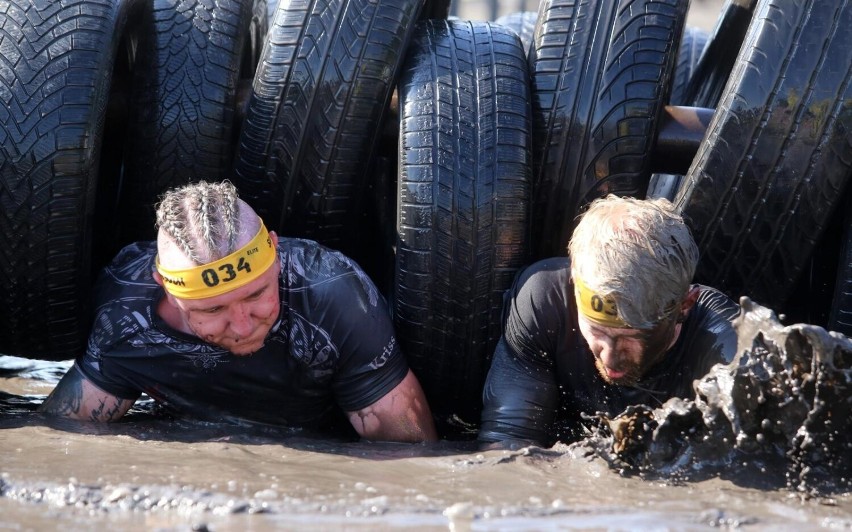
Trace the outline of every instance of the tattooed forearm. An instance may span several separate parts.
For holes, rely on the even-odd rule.
[[[76,367],[72,367],[60,381],[54,390],[40,407],[40,411],[48,414],[86,421],[104,422],[117,420],[123,416],[135,401],[117,397],[102,390],[86,379]]]
[[[83,389],[82,376],[75,370],[73,369],[67,372],[53,391],[39,408],[39,411],[53,415],[77,418],[81,410],[83,399]]]
[[[90,421],[113,421],[119,419],[127,409],[124,406],[125,401],[121,399],[113,397],[100,399],[97,408],[91,410],[89,418]]]

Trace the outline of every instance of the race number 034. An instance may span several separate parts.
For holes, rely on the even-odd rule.
[[[221,282],[229,282],[233,280],[237,277],[239,271],[251,272],[251,268],[250,264],[244,257],[240,257],[235,268],[231,263],[226,263],[221,265],[215,270],[211,268],[206,269],[201,272],[202,281],[209,287],[217,286]],[[225,274],[221,279],[216,270]]]

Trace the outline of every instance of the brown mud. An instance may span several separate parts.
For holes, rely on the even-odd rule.
[[[852,434],[848,425],[852,408],[852,340],[812,325],[801,324],[784,327],[772,311],[743,298],[741,315],[735,321],[738,337],[738,353],[732,364],[715,366],[707,376],[695,382],[696,399],[692,400],[671,399],[658,408],[634,407],[613,419],[602,416],[596,430],[581,444],[624,471],[686,479],[718,474],[739,464],[751,469],[764,482],[769,479],[767,469],[784,475],[772,481],[781,487],[807,495],[814,495],[849,492],[852,487]]]
[[[477,451],[474,441],[415,445],[359,442],[273,427],[208,423],[172,417],[149,400],[140,402],[121,423],[101,425],[54,420],[34,411],[69,366],[0,356],[0,510],[5,528],[20,530],[108,528],[112,530],[244,530],[278,528],[309,530],[366,530],[406,528],[425,530],[476,530],[657,529],[700,530],[742,528],[789,530],[851,529],[849,396],[851,342],[846,338],[809,325],[781,326],[770,311],[746,301],[737,325],[741,351],[732,365],[718,366],[696,385],[696,400],[672,400],[657,409],[635,408],[614,419],[591,418],[589,435],[581,441],[546,449],[530,447],[514,451]]]

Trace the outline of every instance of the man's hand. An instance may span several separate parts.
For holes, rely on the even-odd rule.
[[[405,378],[393,389],[377,401],[365,408],[355,412],[347,412],[348,419],[361,437],[370,440],[414,442],[427,441],[435,441],[437,437],[429,406],[421,387],[413,372],[409,370]]]
[[[38,410],[46,414],[84,421],[106,422],[119,420],[136,401],[119,398],[103,391],[82,375],[75,365],[64,376]]]

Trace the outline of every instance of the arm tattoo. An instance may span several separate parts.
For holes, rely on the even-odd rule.
[[[82,378],[78,371],[72,368],[66,374],[57,385],[53,391],[39,408],[40,412],[63,417],[78,417],[82,405],[83,391]]]
[[[124,400],[114,397],[99,399],[99,406],[91,411],[89,418],[90,421],[112,421],[120,418],[123,414],[122,404]]]
[[[93,396],[90,389],[90,396],[87,400],[84,384],[85,379],[76,368],[72,368],[62,379],[51,394],[39,408],[40,412],[63,417],[96,422],[113,421],[121,418],[128,408],[127,400],[122,399],[103,392]],[[96,405],[86,412],[87,405]]]

